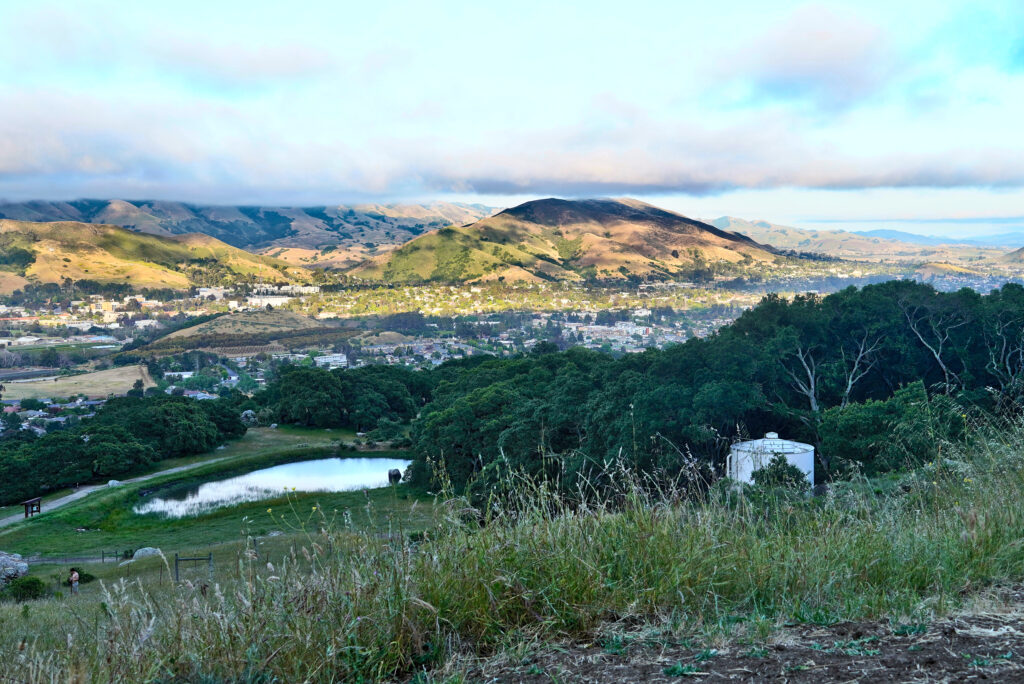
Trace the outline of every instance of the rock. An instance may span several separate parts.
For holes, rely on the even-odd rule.
[[[135,560],[146,557],[163,555],[159,548],[151,547],[143,547],[135,550],[132,559]]]
[[[0,585],[4,584],[9,581],[28,574],[28,564],[22,560],[22,555],[15,553],[0,552]]]
[[[121,482],[117,480],[109,480],[107,484],[108,487],[114,487],[118,486],[122,483]]]
[[[269,425],[270,430],[271,429],[276,429],[278,428],[278,424],[277,423],[273,423]]]

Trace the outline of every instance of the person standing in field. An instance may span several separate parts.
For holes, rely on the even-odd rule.
[[[72,567],[70,571],[69,582],[71,586],[71,590],[72,594],[79,594],[79,581],[80,577],[77,569]]]

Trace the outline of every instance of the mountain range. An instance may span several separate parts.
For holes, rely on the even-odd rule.
[[[136,232],[117,226],[64,221],[43,223],[0,219],[0,292],[10,292],[29,283],[62,283],[65,279],[128,284],[135,288],[157,288],[186,289],[191,286],[243,280],[299,283],[312,281],[313,272],[270,257],[253,254],[206,235],[198,234],[159,236]]]
[[[1006,251],[995,246],[967,241],[948,241],[896,231],[883,230],[862,232],[804,229],[776,224],[765,221],[753,221],[726,216],[708,221],[720,229],[742,233],[757,241],[780,249],[819,253],[846,259],[859,259],[893,261],[933,261],[984,258],[997,258]]]
[[[335,253],[333,258],[341,262],[360,260],[370,247],[385,244],[400,244],[427,231],[449,225],[470,223],[493,213],[494,209],[482,205],[435,202],[424,204],[369,204],[305,207],[205,206],[178,202],[156,201],[94,200],[85,199],[65,202],[35,201],[16,203],[0,203],[0,218],[37,222],[68,221],[119,226],[145,233],[168,236],[199,232],[214,237],[230,245],[252,251],[278,250],[283,257],[288,249],[299,249],[302,253],[288,260],[314,262],[320,249],[326,247]]]
[[[856,234],[895,240],[914,244],[929,245],[966,245],[984,247],[1008,247],[1024,244],[1024,232],[1011,232],[993,235],[981,236],[974,238],[958,238],[922,235],[896,230],[882,229],[865,231],[851,231]]]
[[[522,281],[599,279],[613,280],[636,276],[672,277],[706,268],[711,264],[744,264],[774,261],[780,257],[776,250],[744,236],[633,199],[605,199],[565,200],[552,198],[527,202],[465,226],[450,226],[418,237],[386,254],[375,257],[351,270],[353,277],[393,282],[497,280]]]

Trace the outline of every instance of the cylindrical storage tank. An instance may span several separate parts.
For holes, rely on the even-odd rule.
[[[810,484],[814,485],[814,447],[808,444],[782,439],[775,432],[769,432],[761,439],[735,443],[732,447],[727,462],[726,477],[743,483],[753,483],[752,473],[768,465],[776,454],[782,455],[792,465],[804,472]]]

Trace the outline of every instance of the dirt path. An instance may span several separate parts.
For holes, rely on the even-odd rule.
[[[957,682],[978,680],[1024,682],[1024,588],[1018,587],[1004,592],[998,603],[928,624],[897,625],[886,622],[841,623],[829,626],[800,626],[787,628],[764,644],[733,644],[717,649],[647,637],[614,639],[587,645],[560,645],[540,650],[516,662],[489,660],[471,667],[469,681],[506,682],[718,682]]]
[[[95,491],[108,488],[106,484],[84,485],[71,494],[44,503],[44,510],[38,515],[44,515],[51,511],[83,498]],[[219,457],[212,459],[159,471],[142,476],[121,480],[121,484],[129,484],[143,482],[159,476],[181,472],[221,461],[228,457]],[[0,519],[0,528],[14,524],[25,519],[22,511],[13,515]]]

